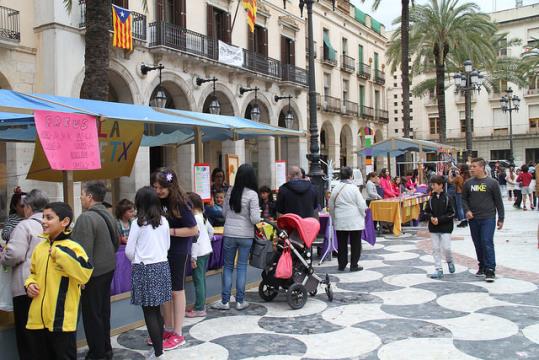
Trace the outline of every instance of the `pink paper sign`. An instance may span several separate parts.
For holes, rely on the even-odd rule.
[[[38,135],[49,164],[53,170],[92,170],[101,168],[100,155],[96,122],[96,118],[92,116],[79,114],[65,113],[49,111],[34,111],[34,118]]]

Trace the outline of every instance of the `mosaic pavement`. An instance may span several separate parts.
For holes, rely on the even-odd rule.
[[[273,359],[277,360],[348,359],[539,359],[539,289],[534,283],[498,275],[496,282],[489,284],[473,275],[476,270],[457,265],[455,274],[446,274],[443,280],[432,280],[425,275],[433,270],[432,257],[416,247],[418,240],[413,238],[399,239],[379,239],[374,248],[365,243],[360,263],[366,270],[359,272],[338,272],[335,260],[318,267],[318,273],[328,272],[335,286],[335,300],[330,304],[322,291],[310,298],[304,308],[294,311],[287,306],[285,294],[281,294],[272,302],[266,303],[259,298],[256,289],[247,293],[247,300],[253,304],[243,312],[209,310],[207,319],[188,319],[184,331],[187,342],[182,348],[167,353],[167,359]],[[145,345],[146,331],[142,327],[114,337],[115,359],[143,359],[149,347]]]

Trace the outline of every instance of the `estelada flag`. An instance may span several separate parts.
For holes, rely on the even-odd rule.
[[[243,0],[243,7],[246,9],[247,13],[247,20],[250,31],[250,32],[254,32],[255,23],[256,19],[257,7],[257,0]]]
[[[131,50],[133,49],[132,28],[132,15],[130,11],[121,7],[112,4],[112,8],[113,34],[113,46],[120,48]]]

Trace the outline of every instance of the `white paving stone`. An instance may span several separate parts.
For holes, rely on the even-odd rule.
[[[536,290],[537,286],[530,282],[522,280],[507,278],[498,277],[495,282],[491,283],[483,282],[472,282],[469,284],[480,286],[488,290],[492,294],[513,294],[531,292]]]
[[[207,320],[193,326],[189,332],[192,337],[202,341],[211,341],[218,338],[232,335],[261,333],[273,333],[259,327],[258,322],[261,316],[243,315],[238,316],[226,316]]]
[[[288,335],[301,341],[307,345],[307,351],[304,357],[315,359],[336,359],[357,357],[370,352],[378,348],[381,344],[380,338],[375,334],[367,330],[350,327],[333,332],[307,335],[296,335],[292,334]]]
[[[431,291],[426,290],[422,289],[412,288],[405,288],[397,290],[391,291],[377,292],[373,292],[372,295],[382,298],[384,305],[413,305],[425,303],[431,301],[436,298],[436,294]]]
[[[212,360],[227,360],[229,357],[229,353],[227,349],[220,345],[208,342],[202,344],[190,347],[184,348],[179,348],[175,350],[169,351],[166,354],[167,360],[200,360],[203,353],[203,359]]]
[[[270,317],[275,317],[286,318],[311,315],[317,314],[323,311],[327,308],[327,303],[312,297],[309,297],[304,307],[300,309],[296,310],[292,310],[286,301],[277,299],[271,302],[258,303],[265,307],[269,311],[263,316]],[[324,289],[319,288],[319,292]]]
[[[322,313],[322,318],[327,321],[340,326],[350,326],[361,322],[374,320],[387,319],[398,319],[400,317],[386,313],[381,308],[381,304],[350,304],[327,309],[327,310]]]
[[[373,281],[382,278],[383,274],[379,273],[379,272],[367,270],[355,272],[346,272],[334,274],[338,279],[339,277],[339,282],[346,283],[357,283]]]
[[[397,252],[399,253],[383,254],[378,255],[382,257],[383,257],[385,261],[391,261],[408,260],[417,258],[420,256],[416,253],[404,252]]]
[[[403,252],[411,250],[417,250],[417,249],[416,245],[412,244],[406,244],[404,245],[389,245],[385,246],[385,250],[395,252]]]
[[[481,340],[495,340],[509,337],[518,333],[519,329],[517,325],[511,321],[500,317],[487,314],[472,313],[468,315],[451,319],[444,319],[428,320],[431,322],[447,328],[452,332],[454,338],[458,340],[478,341]]]
[[[425,262],[434,263],[434,261],[432,255],[423,255],[419,257],[419,259]]]
[[[438,282],[438,280],[432,279],[424,274],[400,274],[398,275],[394,275],[388,276],[383,278],[383,281],[388,284],[401,287],[408,287],[424,283]]]
[[[382,346],[378,352],[378,357],[382,360],[409,359],[413,360],[478,360],[478,358],[470,356],[462,352],[455,347],[451,339],[445,338],[409,338],[402,340],[393,342]]]
[[[539,344],[539,324],[534,324],[523,329],[522,331],[525,337],[529,339],[531,341],[537,344]]]
[[[369,243],[364,242],[362,243],[363,249],[364,250],[376,250],[380,249],[385,248],[386,245],[381,243],[377,241],[374,245],[370,245]]]
[[[370,269],[385,267],[389,266],[389,265],[384,263],[382,260],[361,260],[360,258],[359,264],[364,267],[365,270]]]
[[[243,359],[244,360],[301,360],[302,356],[281,355],[280,355],[268,355],[270,356],[265,356],[251,357]]]
[[[474,312],[481,309],[486,308],[500,306],[519,306],[511,303],[498,300],[486,293],[470,292],[458,293],[445,295],[440,297],[436,300],[439,305],[451,310],[465,312]]]

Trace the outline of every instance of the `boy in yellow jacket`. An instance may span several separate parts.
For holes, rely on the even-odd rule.
[[[54,202],[45,207],[43,214],[43,226],[44,232],[41,236],[44,240],[37,245],[32,256],[30,275],[25,283],[28,296],[33,299],[30,307],[27,326],[31,343],[32,358],[39,359],[76,359],[76,332],[79,303],[82,285],[88,282],[92,273],[92,267],[88,261],[88,257],[80,245],[69,239],[70,232],[67,230],[73,218],[73,212],[70,206],[61,202]]]

